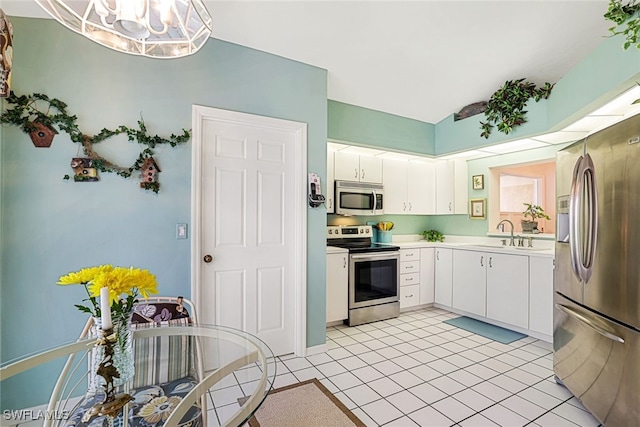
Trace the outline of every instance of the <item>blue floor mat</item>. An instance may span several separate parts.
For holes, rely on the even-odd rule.
[[[516,341],[527,336],[527,335],[487,323],[464,316],[443,321],[446,323],[493,340],[506,344]]]

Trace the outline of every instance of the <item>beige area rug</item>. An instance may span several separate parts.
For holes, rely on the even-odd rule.
[[[249,427],[298,427],[302,426],[309,427],[344,427],[365,427],[365,424],[361,421],[337,398],[322,384],[315,378],[310,380],[273,390],[268,395],[249,422]]]

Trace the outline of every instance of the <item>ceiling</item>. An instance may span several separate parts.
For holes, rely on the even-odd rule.
[[[567,72],[586,57],[607,35],[609,24],[603,17],[609,0],[531,1],[520,0],[500,1],[395,1],[330,1],[326,0],[306,1],[224,1],[204,0],[214,20],[213,37],[309,64],[328,70],[328,98],[338,101],[435,124],[473,102],[485,100],[507,80],[525,78],[537,84],[559,81]],[[2,0],[2,9],[10,16],[48,17],[33,0]]]

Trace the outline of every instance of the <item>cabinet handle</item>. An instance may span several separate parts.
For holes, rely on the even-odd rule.
[[[328,200],[329,204],[329,209],[332,209],[332,200],[331,198]]]
[[[409,204],[409,211],[412,211],[412,205],[410,201]]]
[[[358,176],[358,170],[356,167],[354,170],[354,175],[355,173],[354,178],[356,178],[357,180]]]
[[[346,268],[347,264],[346,257],[343,257],[343,268]]]
[[[405,298],[412,298],[413,296],[413,294],[405,296]]]
[[[411,278],[405,278],[405,281],[413,281],[413,277],[409,277]]]
[[[485,265],[483,263],[484,257],[485,256],[481,256],[480,261],[480,265],[483,266]]]
[[[439,260],[439,251],[437,251],[436,254],[436,260]]]
[[[406,202],[403,202],[403,211],[406,211],[407,209]]]
[[[489,267],[492,268],[492,257],[489,257]]]
[[[451,213],[452,209],[452,202],[449,202],[449,210]]]
[[[365,177],[365,171],[366,170],[362,169],[361,174],[361,179],[364,179]]]
[[[405,254],[406,257],[410,257],[414,255],[414,254],[410,252]]]

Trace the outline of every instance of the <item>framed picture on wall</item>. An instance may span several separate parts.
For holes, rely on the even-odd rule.
[[[484,189],[484,175],[480,174],[482,175],[474,175],[472,178],[472,188],[475,190],[480,190]]]
[[[486,215],[486,199],[470,199],[470,219],[485,219]]]

